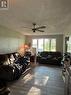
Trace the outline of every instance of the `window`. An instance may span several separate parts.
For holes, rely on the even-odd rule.
[[[44,39],[44,51],[49,51],[50,49],[50,40],[48,39]]]
[[[71,54],[71,43],[68,43],[67,53],[68,52],[70,52]]]
[[[33,48],[37,48],[37,39],[33,39],[32,42],[32,46]]]
[[[50,46],[51,50],[52,51],[56,51],[56,39],[51,39],[51,48]]]
[[[32,39],[32,47],[35,48],[36,48],[37,52],[46,51],[56,51],[56,39],[46,39],[48,38],[44,39],[43,38],[39,39]]]
[[[43,51],[43,39],[38,39],[38,50],[39,52]]]
[[[70,52],[71,54],[71,38],[70,36],[69,41],[67,41],[67,52]]]

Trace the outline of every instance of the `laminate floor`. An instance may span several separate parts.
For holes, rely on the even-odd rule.
[[[30,70],[28,70],[27,74],[24,75],[23,73],[22,75],[19,80],[18,80],[15,82],[11,84],[10,89],[11,91],[10,95],[64,95],[64,83],[62,78],[61,69],[60,67],[54,66],[49,66],[39,65],[35,65],[37,66],[32,66]]]

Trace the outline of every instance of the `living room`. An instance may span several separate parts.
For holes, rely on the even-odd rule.
[[[12,60],[10,60],[4,59],[2,61],[3,56],[1,55],[5,55],[4,57],[8,57],[10,59],[10,55],[18,52],[19,53],[24,55],[26,49],[27,51],[31,50],[32,53],[34,57],[37,57],[40,53],[44,51],[51,52],[59,52],[62,54],[62,58],[64,57],[63,54],[68,53],[66,52],[71,53],[71,11],[71,1],[69,0],[46,0],[23,0],[0,0],[0,59],[1,61],[0,62],[2,62],[0,67],[1,69],[3,68],[2,65],[3,62],[7,61],[6,64],[7,62]],[[49,63],[44,61],[48,59],[42,58],[42,60],[40,59],[41,61],[37,63],[37,60],[32,62],[30,68],[33,70],[28,70],[27,74],[21,74],[21,79],[19,78],[14,84],[10,85],[9,86],[10,95],[52,95],[65,95],[64,90],[65,89],[63,80],[62,79],[62,66],[55,65],[43,64],[41,64],[43,59],[43,62],[44,63]],[[20,70],[19,74],[25,70],[22,71],[22,68],[26,68],[24,66],[20,64],[20,65],[16,66],[20,68]],[[51,54],[55,57],[52,59],[57,60],[57,59],[54,55],[56,54]],[[4,76],[3,75],[1,80],[7,78]],[[49,58],[52,57],[49,53]],[[0,72],[2,75],[3,73],[0,70]],[[29,63],[29,60],[27,60],[26,65],[28,61]],[[63,62],[63,59],[60,60]],[[51,88],[52,90],[52,91],[50,90]],[[4,95],[4,93],[1,94]],[[14,60],[16,63],[15,59]],[[7,69],[6,72],[8,69],[7,67]],[[17,77],[16,75],[15,78]],[[1,75],[0,77],[1,79]],[[45,86],[45,90],[44,88]]]

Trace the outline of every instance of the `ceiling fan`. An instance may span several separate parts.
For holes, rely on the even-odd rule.
[[[43,30],[39,30],[45,28],[47,27],[45,26],[40,26],[36,27],[36,23],[33,23],[33,27],[32,30],[33,32],[37,31],[44,32]]]
[[[32,23],[33,27],[32,28],[28,28],[30,29],[34,32],[39,31],[40,32],[44,32],[44,30],[40,30],[46,28],[46,26],[42,25],[44,26],[37,26],[37,24],[36,23]],[[23,28],[27,28],[29,27],[25,27]]]

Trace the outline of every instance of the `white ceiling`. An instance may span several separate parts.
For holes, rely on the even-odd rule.
[[[9,0],[9,6],[8,10],[0,10],[0,24],[12,29],[13,30],[19,31],[20,32],[24,34],[24,35],[28,35],[35,34],[33,35],[39,34],[37,35],[53,34],[63,34],[67,32],[67,33],[70,32],[71,32],[71,0]],[[29,29],[27,29],[32,27],[32,23],[34,22],[38,23],[36,24],[40,26],[42,25],[46,25],[46,29],[44,29],[45,31],[46,32],[42,33],[36,31],[36,33],[34,33]],[[29,28],[24,28],[24,27],[28,27]]]

